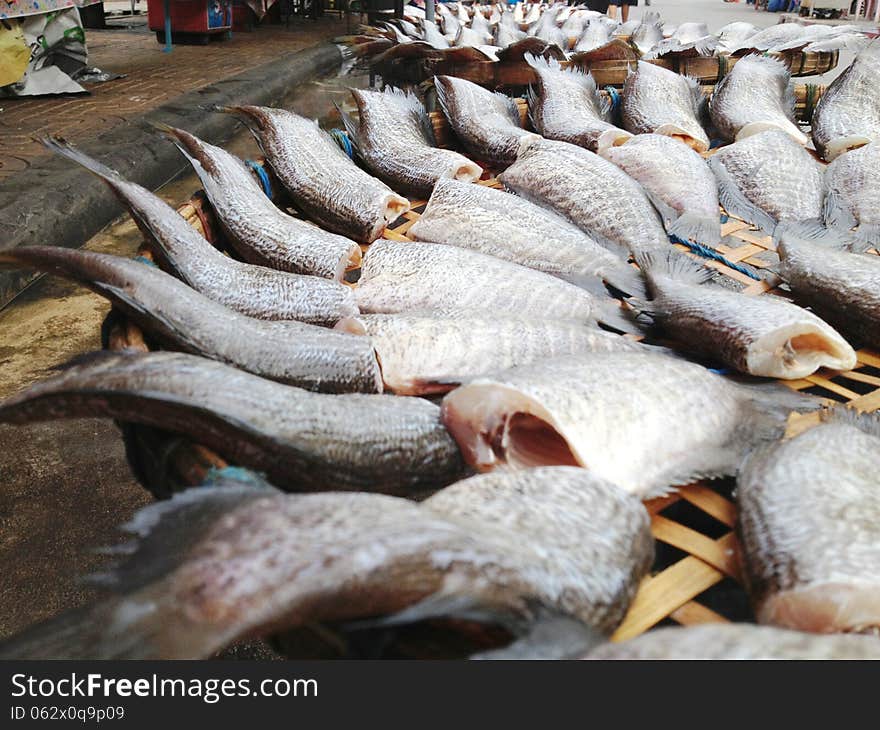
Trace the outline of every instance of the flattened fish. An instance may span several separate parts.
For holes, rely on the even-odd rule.
[[[209,299],[171,276],[154,267],[122,257],[54,246],[14,248],[0,254],[0,262],[30,266],[77,281],[110,301],[163,346],[224,362],[263,377],[312,390],[328,392],[382,392],[381,377],[369,338],[345,335],[323,328],[293,321],[264,321],[245,316]]]
[[[747,49],[766,51],[773,47],[789,42],[804,35],[805,26],[795,23],[780,23],[761,30],[756,33],[746,36],[741,42],[730,47],[730,53]]]
[[[746,22],[738,21],[723,26],[716,34],[719,40],[719,43],[716,50],[719,54],[724,53],[730,53],[731,49],[737,47],[747,39],[756,34],[760,30],[755,26]]]
[[[637,271],[618,255],[597,243],[566,219],[521,197],[482,185],[475,185],[445,180],[438,183],[422,215],[407,231],[415,239],[468,248],[576,282],[581,286],[598,292],[602,280],[627,294],[637,295],[645,289]]]
[[[837,246],[804,239],[798,236],[784,234],[778,244],[777,250],[781,260],[777,271],[794,293],[797,299],[815,310],[826,320],[842,331],[873,347],[880,347],[880,256],[847,251],[842,242]]]
[[[862,146],[872,141],[880,143],[880,96],[877,91],[880,86],[880,40],[876,39],[859,54],[849,67],[830,84],[817,105],[812,118],[812,136],[816,148],[829,163],[847,150]]]
[[[320,276],[341,281],[347,268],[359,264],[361,256],[360,249],[352,240],[325,231],[288,215],[275,206],[265,194],[242,161],[219,147],[207,144],[184,130],[167,128],[163,130],[191,163],[200,180],[230,243],[238,254],[248,263],[265,265],[279,270]]]
[[[313,623],[336,625],[343,639],[361,619],[370,619],[386,628],[432,619],[462,619],[504,628],[507,638],[522,636],[538,654],[573,649],[586,639],[609,634],[621,620],[655,552],[647,514],[640,502],[584,470],[557,468],[512,474],[479,476],[458,483],[419,504],[383,495],[332,493],[286,496],[266,485],[225,479],[206,488],[192,489],[141,510],[123,529],[135,536],[120,561],[100,577],[112,595],[100,602],[34,627],[0,646],[3,658],[207,658],[239,639],[295,629]],[[541,641],[541,625],[567,619],[564,643]]]
[[[586,659],[611,660],[717,659],[728,660],[782,659],[799,660],[851,660],[880,659],[880,641],[873,637],[840,635],[824,636],[744,623],[711,623],[684,627],[669,627],[652,630],[632,640],[618,643],[606,643],[589,653]]]
[[[838,370],[851,370],[858,362],[851,346],[831,327],[812,313],[781,298],[772,295],[750,296],[707,283],[711,272],[688,257],[668,254],[642,254],[636,258],[646,277],[652,300],[642,305],[656,324],[688,350],[715,359],[743,373],[774,378],[795,379],[806,377],[822,367]]]
[[[294,203],[312,220],[324,228],[363,243],[369,243],[380,236],[387,222],[393,221],[409,208],[409,201],[396,193],[384,183],[358,167],[315,122],[283,109],[251,106],[234,106],[225,110],[239,115],[255,136],[272,169],[291,196]]]
[[[530,316],[538,315],[558,319],[572,319],[588,322],[596,319],[625,330],[619,307],[611,299],[600,299],[579,287],[538,271],[474,251],[435,243],[382,241],[371,246],[364,259],[361,276],[355,294],[361,311],[367,313],[393,313],[453,309],[465,309],[503,311]]]
[[[769,130],[745,138],[731,145],[723,147],[709,159],[709,165],[718,180],[720,202],[728,212],[759,227],[768,235],[773,235],[779,225],[795,226],[812,235],[821,235],[823,228],[823,210],[825,191],[822,167],[810,154],[787,133],[777,130]]]
[[[521,140],[540,137],[522,128],[518,109],[513,99],[503,94],[491,92],[469,81],[449,76],[436,76],[434,80],[438,102],[453,131],[469,153],[478,159],[503,164],[511,163],[517,158]]]
[[[534,128],[545,138],[569,142],[596,151],[601,136],[608,145],[620,144],[633,135],[616,127],[608,121],[610,106],[600,95],[593,77],[576,69],[563,69],[557,60],[526,56],[526,61],[535,71],[538,80],[535,88],[529,88],[529,114]]]
[[[824,206],[824,217],[826,226],[847,232],[855,228],[854,235],[858,241],[876,246],[880,241],[880,142],[873,142],[836,158],[825,170],[826,196]]]
[[[460,383],[461,379],[505,369],[555,356],[597,351],[640,350],[643,346],[630,339],[570,320],[558,320],[465,310],[450,317],[448,312],[434,313],[360,315],[358,319],[342,320],[336,328],[369,336],[381,364],[383,381],[388,389],[398,394],[411,395],[448,392]]]
[[[699,120],[705,104],[705,98],[698,82],[694,79],[674,72],[655,64],[639,61],[635,73],[630,68],[622,94],[621,114],[624,128],[634,134],[653,133],[667,135],[678,139],[700,152],[708,151],[710,142]]]
[[[181,353],[157,352],[145,354],[94,354],[90,360],[43,381],[0,403],[0,422],[19,424],[63,418],[102,417],[147,425],[183,435],[214,450],[229,462],[265,473],[274,484],[295,491],[349,489],[408,494],[414,490],[441,487],[462,475],[461,454],[439,419],[439,408],[426,400],[385,395],[349,394],[335,395],[314,393],[273,382],[220,363]]]
[[[130,181],[61,139],[47,137],[42,141],[49,149],[79,164],[100,178],[127,209],[145,237],[162,267],[208,298],[250,317],[269,320],[295,320],[318,325],[333,325],[341,318],[358,314],[352,290],[343,284],[316,276],[300,275],[242,262],[223,254],[208,242],[169,205],[148,190]]]
[[[716,86],[709,105],[711,120],[725,141],[739,140],[767,129],[778,129],[789,134],[800,144],[806,144],[808,139],[796,124],[794,111],[795,97],[789,70],[781,60],[769,56],[749,55],[738,60],[731,70]]]
[[[648,248],[664,248],[670,245],[662,221],[641,186],[614,164],[585,149],[561,141],[541,140],[532,143],[522,152],[516,162],[498,177],[504,185],[533,202],[547,207],[566,217],[598,242],[617,252],[628,252]]]
[[[790,410],[814,410],[817,402],[776,383],[753,387],[734,383],[694,363],[662,354],[635,352],[613,352],[555,358],[474,379],[448,394],[442,404],[442,419],[462,449],[467,462],[481,472],[503,467],[522,468],[555,464],[585,467],[641,498],[655,496],[697,478],[710,478],[733,474],[746,453],[760,443],[782,434]]]
[[[663,40],[663,24],[658,14],[654,13],[647,13],[639,24],[632,32],[631,42],[642,55],[646,54],[659,43]]]
[[[357,122],[340,110],[345,128],[359,156],[373,173],[398,189],[414,195],[425,197],[429,196],[437,180],[446,178],[471,182],[480,178],[483,169],[457,152],[436,148],[432,128],[423,106],[415,94],[388,87],[385,92],[351,89],[360,114]]]
[[[866,415],[836,409],[822,414],[824,423],[754,455],[745,466],[737,483],[738,528],[748,586],[759,622],[819,633],[880,631],[880,481],[880,420],[876,414]]]
[[[617,146],[600,145],[599,154],[614,163],[640,184],[663,217],[668,234],[710,246],[720,243],[721,231],[717,185],[714,175],[702,157],[687,146],[668,136],[653,134],[636,135],[628,141]]]

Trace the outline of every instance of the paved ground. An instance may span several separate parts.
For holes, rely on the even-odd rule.
[[[333,16],[316,21],[298,19],[289,30],[279,25],[264,25],[250,33],[234,33],[231,39],[213,42],[207,46],[176,45],[171,54],[165,54],[152,32],[147,29],[144,17],[127,20],[136,26],[130,29],[87,30],[89,63],[104,70],[126,74],[124,78],[89,86],[91,96],[66,96],[35,99],[0,99],[0,181],[9,178],[29,166],[34,159],[44,155],[45,149],[31,138],[36,134],[50,132],[77,141],[96,135],[157,107],[185,92],[198,89],[267,62],[285,53],[302,49],[324,39],[345,33],[346,23]]]
[[[116,428],[108,421],[82,420],[13,428],[0,426],[0,601],[0,638],[87,600],[95,595],[77,582],[78,577],[97,568],[101,561],[90,549],[119,540],[115,528],[150,499],[130,476]],[[107,124],[117,124],[179,94],[265,61],[275,53],[314,41],[316,35],[340,34],[344,24],[330,21],[313,28],[315,34],[271,28],[255,36],[237,35],[231,42],[201,47],[176,47],[171,65],[150,35],[115,31],[89,34],[94,64],[130,74],[128,79],[98,86],[90,99],[5,102],[0,121],[0,177],[11,172],[14,165],[26,166],[38,151],[29,141],[29,134],[47,128],[58,132],[64,114],[64,133],[76,140]],[[104,300],[80,287],[43,278],[0,313],[0,399],[45,376],[49,369],[75,355],[99,348],[98,328],[108,308]],[[762,27],[777,22],[779,16],[756,12],[749,6],[713,0],[655,0],[651,9],[662,11],[664,18],[674,23],[700,18],[714,30],[733,20],[746,20]],[[290,104],[311,117],[323,117],[329,112],[331,99],[344,97],[344,83],[329,80],[298,89]],[[131,256],[140,240],[134,225],[122,219],[88,242],[87,248]],[[168,201],[181,201],[199,186],[193,176],[188,176],[159,191]],[[226,146],[243,157],[258,154],[251,139],[241,133]]]

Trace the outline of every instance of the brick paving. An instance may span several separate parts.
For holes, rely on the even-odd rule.
[[[82,141],[155,108],[186,92],[193,91],[277,58],[346,32],[346,22],[333,16],[315,21],[296,18],[288,29],[281,25],[261,25],[253,32],[236,32],[231,39],[213,41],[207,46],[175,45],[172,54],[165,54],[153,33],[147,30],[144,19],[134,18],[140,24],[130,29],[87,30],[89,63],[103,70],[126,74],[125,78],[88,86],[91,95],[51,97],[32,99],[0,99],[0,180],[6,179],[31,165],[34,160],[45,155],[44,147],[32,140],[33,135],[48,132],[59,134],[72,141]]]

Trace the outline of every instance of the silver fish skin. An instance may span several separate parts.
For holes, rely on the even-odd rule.
[[[535,72],[538,80],[536,86],[529,89],[529,114],[533,127],[545,138],[564,141],[596,151],[601,136],[610,144],[619,144],[633,135],[616,127],[608,121],[610,106],[600,95],[593,77],[576,69],[563,69],[558,61],[526,55],[525,60]]]
[[[0,645],[0,656],[22,658],[206,658],[242,637],[270,635],[316,622],[343,624],[375,617],[386,627],[432,619],[464,617],[506,627],[527,636],[551,616],[569,619],[569,640],[608,635],[622,618],[655,553],[646,511],[638,501],[583,469],[551,468],[516,474],[478,476],[460,482],[419,504],[398,498],[362,493],[281,494],[268,486],[226,478],[208,488],[191,489],[143,509],[123,529],[131,535],[125,555],[101,577],[110,595],[100,602],[36,626]],[[546,641],[533,646],[533,651],[572,649],[571,643],[558,646]],[[157,551],[155,546],[175,546],[173,551]]]
[[[773,235],[780,224],[797,225],[807,229],[814,228],[816,235],[821,234],[825,193],[825,185],[821,165],[787,133],[777,130],[768,130],[751,136],[719,149],[709,160],[709,165],[718,180],[720,202],[728,212],[759,227],[768,235]]]
[[[609,43],[612,39],[611,30],[607,24],[595,19],[591,19],[585,26],[579,35],[573,48],[574,52],[586,52],[598,49]]]
[[[817,105],[812,118],[812,135],[815,146],[826,161],[830,162],[846,151],[872,142],[880,142],[880,98],[876,92],[880,83],[880,40],[875,39],[828,87]]]
[[[873,142],[838,157],[825,169],[826,196],[824,204],[824,219],[827,227],[847,232],[854,228],[857,241],[875,246],[880,244],[880,142]]]
[[[387,389],[400,395],[418,395],[448,392],[464,379],[556,356],[598,351],[639,350],[644,347],[630,339],[585,325],[579,321],[538,318],[473,311],[450,317],[446,313],[382,314],[362,314],[356,319],[340,321],[337,328],[368,335],[382,367],[382,378]]]
[[[820,635],[743,623],[710,623],[685,627],[669,627],[652,630],[630,641],[604,644],[589,653],[585,659],[604,660],[718,659],[725,660],[787,659],[792,660],[853,660],[880,659],[880,642],[875,637],[842,635]]]
[[[408,230],[408,234],[416,239],[470,249],[566,279],[584,287],[598,292],[603,281],[628,294],[639,296],[645,291],[637,271],[620,256],[599,244],[566,219],[521,197],[486,186],[443,180],[438,183],[422,215]]]
[[[800,144],[805,145],[809,140],[796,124],[794,110],[795,98],[789,70],[781,60],[771,57],[752,54],[741,58],[715,88],[709,104],[710,116],[715,127],[726,141],[739,140],[762,131],[777,129],[787,133]]]
[[[272,169],[288,192],[296,206],[320,227],[362,243],[370,243],[381,235],[387,222],[394,220],[409,209],[409,201],[395,192],[384,183],[358,167],[315,122],[287,110],[252,106],[234,106],[226,110],[240,116],[255,136]]]
[[[223,254],[203,237],[163,200],[138,184],[128,181],[116,172],[59,138],[46,138],[42,141],[49,149],[81,165],[100,178],[127,209],[145,237],[162,268],[208,298],[247,316],[268,320],[295,320],[311,324],[331,326],[341,319],[358,314],[352,290],[341,283],[315,276],[300,275],[239,261]]]
[[[739,43],[734,45],[730,49],[730,53],[745,49],[754,49],[760,51],[766,51],[773,47],[793,40],[802,37],[804,33],[804,26],[796,23],[780,23],[764,29],[748,36]]]
[[[686,256],[668,254],[636,256],[646,278],[652,299],[642,305],[657,325],[689,351],[715,359],[741,372],[752,375],[792,380],[807,377],[822,367],[838,370],[850,370],[858,364],[855,352],[839,333],[814,314],[782,298],[771,295],[750,296],[707,283],[711,271]]]
[[[366,338],[346,335],[324,328],[293,321],[267,321],[250,318],[209,299],[173,277],[152,266],[118,256],[48,246],[44,247],[19,247],[0,254],[0,262],[29,266],[79,282],[111,302],[163,346],[224,362],[263,377],[312,390],[331,392],[382,392],[381,376],[370,341]]]
[[[477,47],[485,45],[491,45],[492,38],[490,34],[486,33],[477,32],[466,26],[462,25],[459,29],[453,44],[458,47]]]
[[[449,178],[470,182],[479,179],[483,172],[482,168],[457,152],[436,147],[430,122],[420,100],[415,94],[388,87],[385,91],[351,90],[359,111],[358,121],[341,111],[345,128],[360,158],[373,173],[396,188],[413,195],[427,198],[438,180]]]
[[[632,32],[631,42],[642,55],[646,54],[659,43],[663,40],[662,21],[655,15],[650,18],[646,16],[643,20]]]
[[[435,76],[435,85],[438,102],[453,131],[469,153],[478,159],[507,165],[515,160],[523,139],[539,139],[537,135],[522,128],[518,109],[513,99],[502,94],[489,91],[469,81],[449,76]]]
[[[750,37],[756,34],[759,30],[757,27],[747,22],[737,21],[723,26],[716,34],[719,40],[719,43],[716,50],[717,54],[730,53],[731,49],[736,47]]]
[[[525,33],[515,28],[510,28],[499,22],[494,35],[494,45],[502,49],[512,45],[522,40],[527,37]]]
[[[517,161],[500,175],[499,179],[505,186],[536,204],[544,206],[567,218],[598,242],[617,253],[668,247],[669,242],[662,220],[639,184],[611,162],[583,148],[562,141],[542,140],[530,143],[518,157]]]
[[[784,233],[776,247],[781,260],[777,271],[794,293],[797,300],[809,306],[837,328],[871,347],[880,347],[880,257],[850,251],[842,246],[833,246]]]
[[[639,60],[636,71],[629,71],[622,93],[621,115],[624,128],[634,134],[652,133],[668,135],[679,139],[699,152],[708,151],[710,141],[699,120],[706,99],[697,80],[681,75],[655,64]]]
[[[636,135],[619,146],[600,144],[599,154],[619,167],[640,184],[663,218],[668,234],[714,247],[721,241],[721,231],[717,183],[705,160],[691,148],[668,136],[653,134]]]
[[[603,302],[584,289],[547,274],[471,250],[436,243],[383,241],[372,244],[365,257],[360,280],[354,293],[362,313],[395,313],[450,309],[463,309],[503,311],[588,322],[601,315],[604,320]]]
[[[168,128],[165,132],[191,163],[231,244],[239,256],[249,263],[263,265],[283,271],[314,275],[341,281],[347,268],[358,264],[361,258],[360,249],[354,241],[328,232],[288,215],[275,206],[264,193],[242,161],[221,148],[205,143],[184,130]]]
[[[480,471],[553,465],[583,466],[640,498],[651,498],[698,478],[710,478],[734,474],[744,456],[757,445],[782,435],[790,410],[814,410],[817,402],[774,382],[764,387],[739,385],[683,359],[647,352],[612,352],[554,358],[473,379],[445,396],[442,406],[442,420],[460,446],[468,464]]]
[[[880,420],[876,414],[860,414],[839,408],[822,414],[824,423],[754,455],[745,466],[737,482],[738,529],[748,587],[758,622],[817,633],[880,631],[880,485],[876,479],[880,469]]]
[[[76,365],[0,403],[0,422],[19,424],[63,418],[102,417],[146,425],[180,434],[212,449],[229,462],[265,473],[272,483],[293,491],[355,489],[412,495],[414,490],[441,487],[463,475],[460,452],[439,420],[439,407],[422,399],[384,395],[315,393],[267,380],[221,363],[182,353],[154,352],[145,354],[94,354],[90,361]]]
[[[450,47],[450,44],[440,31],[435,22],[425,20],[423,23],[423,39],[433,47],[440,50]]]

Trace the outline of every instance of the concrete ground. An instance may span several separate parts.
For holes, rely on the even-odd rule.
[[[96,594],[78,582],[79,577],[98,568],[102,561],[91,549],[120,539],[115,528],[151,499],[130,475],[116,426],[104,420],[81,420],[20,427],[0,426],[0,590],[0,638],[93,598]],[[51,368],[78,354],[99,349],[99,327],[109,308],[104,300],[81,287],[43,277],[0,313],[0,399],[9,395],[51,372]],[[94,64],[120,71],[120,52],[131,53],[130,78],[95,88],[93,112],[101,124],[116,123],[149,96],[152,104],[215,75],[206,71],[205,52],[225,70],[264,59],[274,47],[307,40],[279,29],[265,49],[254,43],[231,59],[225,55],[233,46],[177,47],[172,64],[158,52],[153,36],[132,37],[130,52],[110,31],[91,44]],[[26,165],[40,152],[30,144],[28,134],[70,118],[89,119],[71,99],[2,103],[5,109],[0,118],[0,177],[14,173],[13,165]],[[761,27],[776,23],[780,16],[754,11],[751,6],[714,0],[655,0],[650,9],[659,11],[671,23],[702,19],[714,31],[730,21],[745,20]],[[345,98],[345,82],[329,80],[298,89],[288,105],[312,117],[328,117],[332,100]],[[86,244],[87,249],[125,255],[133,255],[140,238],[135,226],[125,217],[112,224]],[[192,174],[161,188],[160,194],[170,202],[181,202],[200,186]],[[259,154],[249,135],[239,134],[225,146],[245,158]],[[74,124],[64,134],[87,136],[97,122],[93,119]],[[116,60],[100,55],[115,45]],[[342,32],[337,24],[330,35]],[[323,26],[314,32],[328,34]]]

